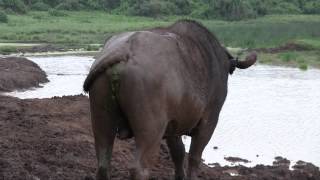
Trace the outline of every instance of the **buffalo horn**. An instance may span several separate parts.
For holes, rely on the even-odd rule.
[[[247,55],[244,61],[237,61],[236,66],[236,67],[241,69],[245,69],[249,67],[254,64],[257,60],[257,53],[255,52],[251,52],[251,53]]]

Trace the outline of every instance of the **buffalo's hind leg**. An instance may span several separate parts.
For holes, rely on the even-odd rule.
[[[164,134],[166,124],[161,124],[162,120],[156,121],[159,119],[155,119],[154,124],[148,122],[148,121],[144,121],[144,124],[141,124],[133,127],[136,145],[135,159],[133,165],[133,166],[130,171],[131,177],[131,179],[136,180],[145,180],[149,179],[149,172],[148,168],[153,164],[156,156],[154,155],[159,152],[158,151],[160,147],[161,141]],[[147,120],[149,119],[144,119]],[[149,121],[150,122],[150,118]]]
[[[200,166],[201,158],[202,154],[205,147],[208,143],[211,138],[212,135],[217,124],[220,110],[220,107],[218,107],[217,110],[212,111],[210,115],[206,119],[202,120],[198,126],[192,133],[192,137],[191,144],[189,152],[188,165],[188,169],[187,174],[188,180],[197,180],[198,178],[199,164]]]
[[[98,180],[110,180],[110,163],[111,159],[114,140],[116,133],[116,122],[115,106],[114,102],[110,93],[110,88],[108,84],[108,78],[102,75],[96,79],[89,91],[90,99],[90,106],[92,126],[93,131],[94,135],[95,143],[96,154],[98,162],[98,168],[96,178]]]
[[[155,153],[159,150],[161,141],[164,135],[168,122],[166,111],[167,109],[164,96],[166,97],[163,93],[160,82],[155,82],[154,79],[149,79],[150,77],[146,75],[145,71],[139,68],[139,66],[134,65],[124,70],[121,78],[119,98],[120,105],[122,110],[128,119],[129,124],[134,136],[136,145],[135,159],[130,170],[131,179],[136,180],[147,180],[149,177],[148,167],[153,163]]]
[[[175,180],[184,180],[185,178],[185,174],[183,164],[184,164],[185,148],[181,138],[181,136],[170,136],[166,138],[167,145],[168,145],[172,160],[173,160],[175,167]]]

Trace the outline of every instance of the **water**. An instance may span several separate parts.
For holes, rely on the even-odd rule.
[[[319,70],[300,71],[299,69],[265,66],[255,66],[251,68],[243,71],[238,70],[229,80],[229,91],[227,99],[221,113],[219,122],[215,132],[204,153],[205,162],[209,163],[214,162],[219,162],[225,165],[224,156],[232,156],[241,157],[253,161],[248,165],[263,164],[271,164],[274,156],[282,156],[294,161],[302,160],[314,163],[319,166],[320,164],[320,74]],[[218,147],[218,150],[213,150],[214,145]]]
[[[234,75],[230,76],[229,83],[229,91],[227,99],[220,115],[220,119],[214,135],[205,150],[203,156],[206,163],[212,163],[217,162],[223,165],[231,164],[224,160],[224,156],[234,156],[244,158],[251,161],[248,166],[259,164],[271,164],[275,156],[283,156],[293,161],[302,160],[313,163],[320,167],[320,71],[312,69],[307,71],[301,71],[298,69],[258,65],[246,70],[237,70]],[[21,98],[42,98],[47,97],[78,94],[83,93],[82,88],[82,84],[87,73],[93,61],[92,57],[63,56],[59,57],[29,57],[47,72],[50,82],[43,85],[45,87],[23,92],[14,92],[8,94]],[[190,143],[190,138],[184,138],[187,149]],[[212,149],[215,145],[219,148],[216,150]]]

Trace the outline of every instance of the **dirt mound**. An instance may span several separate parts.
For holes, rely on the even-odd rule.
[[[29,99],[23,100],[11,97],[0,96],[0,179],[28,180],[41,179],[74,180],[88,179],[93,179],[96,166],[96,160],[94,152],[94,145],[89,118],[89,102],[87,96],[75,96],[57,97],[49,99]],[[241,180],[278,179],[289,180],[320,180],[320,169],[308,163],[300,162],[294,171],[289,171],[287,167],[277,163],[273,166],[257,166],[253,168],[249,168],[240,166],[234,167],[220,167],[218,164],[214,169],[202,164],[201,169],[200,179]],[[116,140],[114,148],[112,163],[112,179],[129,179],[128,165],[133,156],[131,151],[135,148],[133,140],[124,141]],[[166,145],[162,144],[160,149],[160,157],[151,172],[153,179],[172,179],[174,171]],[[238,174],[238,176],[231,176],[230,173]]]
[[[38,65],[31,61],[25,58],[15,57],[9,57],[5,58],[0,58],[0,91],[7,91],[7,92],[20,89],[24,89],[32,87],[39,87],[39,84],[42,83],[48,82],[47,76],[46,74]]]

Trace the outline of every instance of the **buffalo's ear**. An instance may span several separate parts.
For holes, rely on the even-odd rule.
[[[241,69],[245,69],[249,67],[254,64],[257,60],[257,53],[255,52],[251,52],[251,53],[247,55],[244,61],[238,61],[236,65],[236,67]]]

